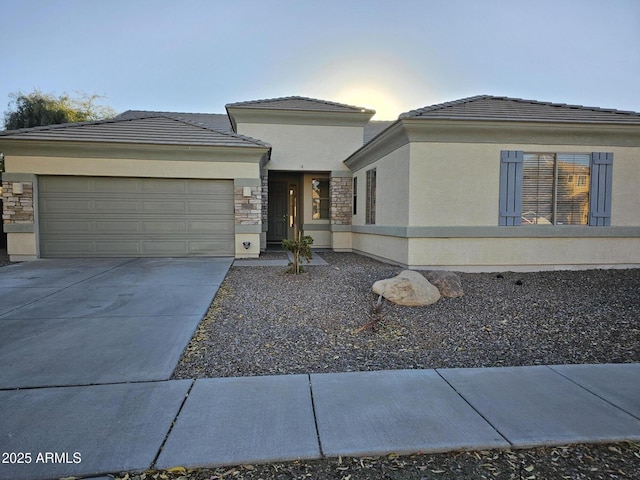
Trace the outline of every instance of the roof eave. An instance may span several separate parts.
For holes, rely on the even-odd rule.
[[[410,143],[408,138],[400,120],[397,120],[383,130],[367,143],[353,153],[346,159],[342,162],[353,171],[363,168],[404,145]]]
[[[246,107],[246,106],[241,107],[229,105],[226,108],[234,130],[237,132],[237,123],[244,123],[290,124],[299,125],[347,126],[354,126],[363,127],[372,118],[375,113],[364,109],[361,111],[339,111],[317,110],[291,109],[271,109]]]
[[[229,161],[252,161],[247,159],[255,157],[254,161],[261,161],[262,157],[270,155],[271,147],[256,145],[203,145],[115,142],[101,142],[91,141],[0,138],[0,150],[7,156],[36,156],[98,158],[135,158],[153,153],[157,159],[172,160],[185,160],[210,161],[212,157],[223,157]]]

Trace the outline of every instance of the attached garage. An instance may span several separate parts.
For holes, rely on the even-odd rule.
[[[271,147],[261,141],[162,114],[141,114],[141,117],[75,124],[55,125],[0,133],[0,152],[4,152],[6,171],[2,176],[3,198],[7,200],[3,213],[3,228],[7,235],[9,256],[14,261],[61,257],[146,257],[229,256],[248,258],[259,256],[262,237],[262,188],[261,171],[269,160]]]
[[[40,252],[42,257],[125,256],[234,256],[234,218],[233,181],[222,180],[49,176],[43,176],[38,179],[39,203]]]

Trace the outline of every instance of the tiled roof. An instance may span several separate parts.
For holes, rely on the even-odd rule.
[[[226,107],[241,108],[253,108],[283,110],[314,111],[349,112],[360,112],[374,114],[376,111],[360,107],[322,100],[298,96],[276,98],[250,101],[227,104]]]
[[[364,127],[364,134],[363,143],[365,145],[386,128],[396,121],[378,121],[372,120],[367,123]]]
[[[229,132],[224,132],[186,121],[166,116],[159,115],[128,119],[117,118],[112,120],[93,122],[63,124],[0,132],[0,138],[46,140],[54,140],[123,143],[178,145],[223,146],[236,146],[263,147],[269,145],[259,140]]]
[[[480,95],[450,102],[429,106],[401,114],[400,119],[412,118],[474,120],[536,121],[543,122],[640,124],[640,113],[575,105],[571,105],[486,95]]]
[[[186,121],[193,124],[197,124],[205,127],[224,132],[233,132],[231,124],[227,114],[198,113],[175,112],[155,111],[128,110],[114,118],[117,119],[130,119],[159,116],[165,116]]]

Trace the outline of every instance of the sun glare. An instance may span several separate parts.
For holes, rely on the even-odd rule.
[[[342,89],[336,95],[336,101],[356,106],[375,110],[376,113],[373,119],[378,120],[395,120],[398,116],[403,111],[397,98],[393,95],[378,87],[365,85],[353,85]]]

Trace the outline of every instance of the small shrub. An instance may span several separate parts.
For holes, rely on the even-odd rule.
[[[290,262],[288,271],[289,273],[298,274],[302,272],[303,270],[301,263],[301,259],[305,259],[309,262],[312,257],[311,246],[313,243],[313,238],[307,235],[303,235],[299,232],[296,239],[291,240],[287,239],[282,241],[282,247],[287,250],[293,253],[293,262]]]

